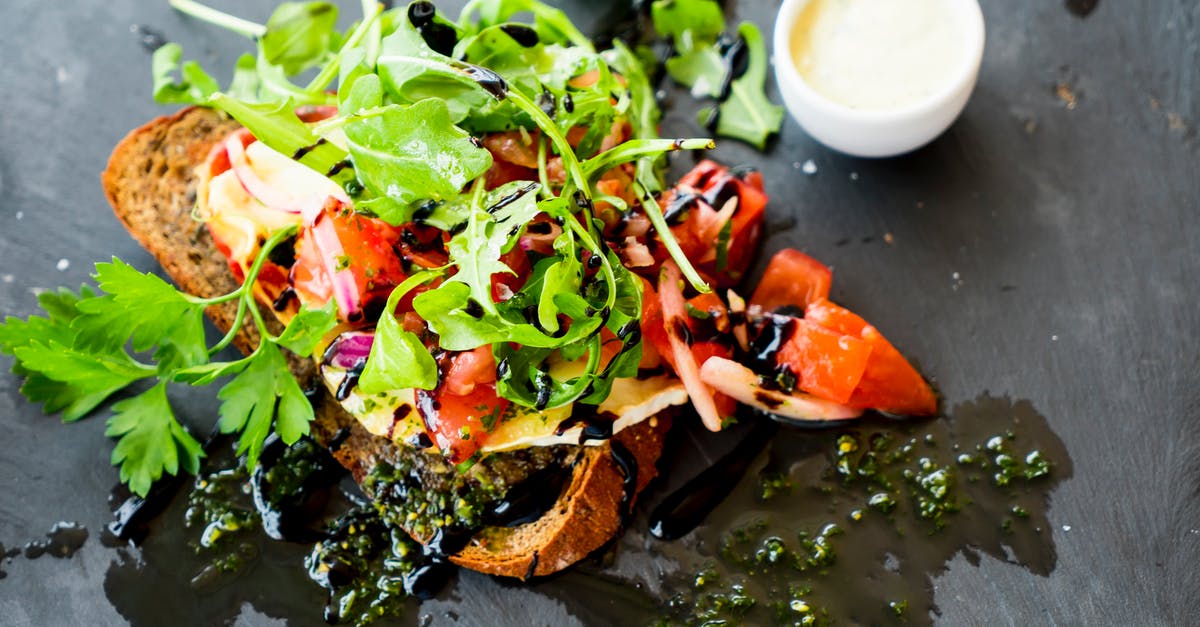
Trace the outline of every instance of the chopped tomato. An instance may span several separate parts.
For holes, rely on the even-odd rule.
[[[444,232],[432,226],[410,223],[400,227],[401,235],[397,250],[404,258],[423,268],[436,268],[444,266],[450,261],[444,245]]]
[[[398,230],[384,222],[355,213],[331,198],[325,208],[312,224],[304,227],[296,241],[296,261],[291,272],[292,284],[304,303],[320,303],[337,300],[343,319],[353,322],[363,318],[363,309],[386,300],[392,288],[407,277],[393,247],[401,240]]]
[[[477,383],[469,394],[461,395],[450,394],[445,385],[431,391],[417,390],[417,407],[430,438],[452,463],[460,463],[467,460],[483,446],[488,436],[487,424],[494,426],[510,403],[507,399],[497,396],[495,383]]]
[[[937,399],[933,391],[923,378],[903,356],[876,328],[854,313],[821,297],[806,307],[806,320],[847,336],[859,338],[872,348],[862,379],[846,404],[859,408],[872,408],[891,413],[903,415],[931,415],[937,412]]]
[[[512,181],[526,181],[538,179],[538,170],[528,168],[502,160],[495,160],[485,176],[485,186],[486,190],[492,190]]]
[[[501,255],[500,260],[514,272],[512,273],[498,273],[491,276],[491,294],[494,301],[499,302],[506,300],[521,289],[528,278],[532,267],[527,254],[520,246],[515,246],[512,250]]]
[[[832,272],[825,265],[809,256],[794,249],[782,249],[772,257],[762,278],[749,300],[751,305],[758,305],[768,312],[787,305],[804,308],[816,300],[826,298],[829,292],[832,280]]]
[[[654,348],[662,360],[673,366],[673,359],[671,346],[668,337],[657,292],[649,281],[644,278],[640,278],[643,284],[643,294],[642,298],[643,308],[642,316],[640,321],[643,340]]]
[[[680,198],[690,197],[687,217],[670,229],[688,257],[720,286],[730,286],[736,284],[752,262],[760,235],[767,195],[761,189],[761,175],[755,175],[753,184],[732,174],[728,169],[709,160],[704,160],[683,177],[674,189],[663,196],[661,203],[663,207],[669,207]],[[731,217],[722,211],[733,197],[738,200]]]
[[[775,360],[781,365],[786,365],[797,378],[797,387],[806,392],[844,405],[852,396],[864,375],[872,349],[871,345],[860,339],[832,331],[806,319],[792,318],[787,321],[791,332],[779,349]]]
[[[536,169],[538,165],[538,133],[508,131],[504,132],[490,133],[484,136],[482,143],[493,156],[495,161],[502,161],[529,169]]]
[[[469,351],[465,351],[454,354],[450,359],[450,364],[445,373],[443,384],[447,393],[460,396],[472,394],[476,385],[482,383],[492,383],[496,381],[496,365],[491,347],[485,345]]]

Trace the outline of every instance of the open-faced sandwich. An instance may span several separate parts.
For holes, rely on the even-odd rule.
[[[748,300],[734,292],[755,258],[767,197],[760,174],[702,161],[672,187],[663,178],[665,152],[711,148],[710,140],[657,139],[658,105],[638,57],[618,41],[600,53],[560,12],[530,0],[474,2],[457,24],[442,18],[427,1],[367,16],[343,37],[308,14],[284,45],[271,36],[287,30],[286,13],[260,34],[260,57],[246,57],[230,89],[223,92],[193,64],[183,64],[183,83],[170,78],[181,51],[167,46],[156,55],[156,94],[161,100],[199,103],[134,130],[116,147],[102,179],[114,212],[185,293],[117,261],[98,268],[100,290],[51,295],[44,326],[59,329],[49,340],[25,331],[33,324],[9,320],[0,341],[35,385],[31,397],[76,418],[131,381],[158,377],[150,391],[117,404],[109,434],[122,437],[113,460],[137,492],[167,472],[194,471],[202,454],[195,439],[169,415],[166,382],[205,383],[232,376],[221,392],[221,431],[237,434],[252,466],[272,430],[288,444],[309,433],[347,467],[392,524],[453,563],[488,573],[523,578],[555,572],[584,557],[616,535],[640,491],[654,477],[666,430],[694,413],[708,430],[721,430],[740,404],[795,420],[841,420],[872,409],[901,414],[932,414],[937,399],[921,377],[873,326],[828,300],[831,272],[794,249],[777,253]],[[107,378],[81,380],[40,360],[54,350],[107,369]],[[205,310],[226,335],[215,346],[205,345],[200,317]],[[314,65],[319,74],[304,88],[286,78]],[[765,62],[755,30],[746,36],[753,64]],[[230,342],[246,353],[243,359],[212,361]],[[517,11],[532,11],[532,26],[507,21]],[[154,366],[134,360],[154,350]]]

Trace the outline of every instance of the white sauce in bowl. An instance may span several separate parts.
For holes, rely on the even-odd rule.
[[[791,53],[801,77],[812,89],[828,99],[851,108],[865,110],[885,110],[902,108],[925,100],[949,86],[967,62],[969,40],[959,0],[809,0],[793,27]]]

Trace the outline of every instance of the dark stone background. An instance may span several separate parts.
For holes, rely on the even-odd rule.
[[[797,245],[836,268],[835,298],[874,321],[931,375],[952,405],[988,391],[1031,400],[1065,442],[1074,464],[1074,478],[1053,492],[1050,513],[1059,564],[1048,578],[986,556],[977,567],[958,556],[933,583],[944,624],[1186,624],[1200,619],[1200,457],[1200,361],[1197,357],[1200,181],[1196,126],[1200,121],[1200,5],[1190,0],[1103,2],[1086,18],[1067,10],[1083,3],[1046,0],[985,1],[988,41],[978,87],[963,116],[947,134],[912,156],[870,162],[834,154],[811,141],[790,120],[765,156],[727,140],[714,156],[761,166],[772,198],[766,249]],[[171,12],[165,1],[59,2],[9,0],[0,14],[0,83],[7,95],[0,117],[0,314],[26,316],[34,311],[36,290],[86,281],[93,262],[116,255],[146,270],[156,266],[113,218],[97,181],[109,151],[128,130],[165,111],[149,98],[149,56],[130,27],[147,24],[224,76],[246,42]],[[101,418],[66,427],[22,400],[17,378],[2,374],[0,385],[0,541],[8,548],[36,540],[58,520],[77,520],[93,532],[85,547],[70,560],[17,558],[2,565],[0,623],[11,625],[104,625],[124,622],[107,599],[102,582],[115,553],[98,542],[98,531],[109,518],[107,497],[117,480]],[[492,624],[561,624],[598,615],[538,592],[467,573],[455,589],[424,609],[435,621]],[[736,18],[755,20],[769,35],[776,2],[745,0],[729,8]],[[177,404],[186,420],[206,430],[215,404],[200,395]],[[598,24],[615,9],[577,1],[567,9],[582,25]],[[271,1],[215,3],[255,20],[266,20]],[[699,133],[689,112],[669,116],[665,135]],[[261,610],[245,605],[240,624],[273,624]],[[289,617],[305,624],[316,618],[307,610]],[[818,171],[806,176],[800,166],[811,158]],[[181,613],[179,625],[200,620]]]

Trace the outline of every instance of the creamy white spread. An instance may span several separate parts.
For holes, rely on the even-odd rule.
[[[820,94],[836,102],[855,109],[874,110],[896,109],[917,103],[946,87],[965,63],[964,56],[968,40],[963,21],[962,0],[811,0],[802,10],[793,30],[791,52],[797,68],[807,84]]]

